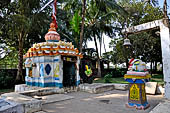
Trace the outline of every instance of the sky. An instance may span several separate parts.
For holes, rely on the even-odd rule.
[[[159,1],[159,5],[162,9],[163,7],[164,0],[157,0]],[[170,0],[167,0],[168,9],[168,13],[170,13]]]
[[[112,51],[112,48],[109,48],[109,44],[111,41],[111,39],[109,37],[105,36],[104,37],[105,46],[106,48],[106,52]],[[88,41],[87,44],[87,48],[95,48],[95,44],[94,41]],[[163,7],[164,0],[157,0],[159,1],[159,5],[162,9]],[[167,0],[168,9],[168,13],[170,13],[170,0]],[[102,44],[102,53],[105,53],[104,47]],[[99,41],[97,41],[98,43],[98,49],[100,45],[99,42]],[[170,17],[170,16],[169,15],[169,17]],[[100,52],[100,51],[99,50],[99,52]]]

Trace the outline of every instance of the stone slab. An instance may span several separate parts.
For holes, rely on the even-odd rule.
[[[170,113],[169,106],[170,108],[170,100],[165,100],[165,101],[160,103],[153,109],[148,113]]]
[[[17,92],[24,95],[30,96],[39,95],[39,96],[46,95],[57,94],[64,93],[64,89],[63,88],[53,87],[47,87],[43,88],[34,86],[29,86],[25,84],[21,84],[19,85],[15,85],[15,92]]]
[[[84,91],[90,93],[100,93],[112,90],[114,89],[114,85],[112,84],[108,84],[96,83],[90,84],[84,83],[86,84],[82,84],[79,86],[81,91]]]
[[[82,84],[79,86],[81,91],[83,91],[91,93],[100,93],[112,90],[116,89],[117,90],[127,90],[128,88],[128,84],[116,84],[110,83],[112,84],[108,83],[110,84],[102,83],[101,83],[85,84],[87,83],[83,84]]]
[[[25,113],[31,113],[36,111],[40,111],[42,108],[42,101],[40,100],[35,99],[31,97],[27,96],[14,92],[10,93],[6,93],[1,95],[1,99],[2,98],[6,101],[14,102],[18,104],[23,105]]]
[[[147,82],[145,85],[145,89],[147,94],[155,94],[156,92],[157,86],[157,82]]]
[[[37,112],[33,112],[36,113],[48,113],[44,111],[39,111]]]
[[[156,93],[156,94],[160,94],[164,95],[165,93],[165,88],[162,86],[157,86]]]
[[[122,91],[128,90],[129,86],[128,84],[113,84],[115,89],[118,90],[124,90]]]
[[[16,102],[5,101],[4,99],[0,99],[0,113],[24,113],[24,109],[23,105],[15,103]]]
[[[72,99],[75,97],[71,96],[70,96],[62,94],[54,94],[54,95],[40,96],[34,96],[36,99],[37,97],[42,100],[42,104],[46,104],[51,103],[62,101]]]

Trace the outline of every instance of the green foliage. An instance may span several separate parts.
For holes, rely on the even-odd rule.
[[[0,89],[0,94],[12,92],[14,92],[14,89],[12,88],[10,89]]]
[[[74,31],[75,32],[79,35],[80,33],[80,26],[81,18],[79,14],[79,11],[76,11],[71,21],[70,20],[71,27]]]
[[[107,73],[110,74],[111,74],[113,78],[119,77],[123,77],[125,74],[127,70],[125,69],[127,68],[114,68],[116,69],[112,69],[111,72]]]
[[[111,81],[112,75],[110,74],[106,74],[104,77],[104,82],[107,83],[111,83]]]
[[[7,71],[3,70],[0,70],[0,89],[5,89],[9,88],[7,89],[14,87],[14,84],[15,78],[11,76],[13,75],[10,75]]]
[[[137,58],[141,55],[143,56],[142,59],[143,60],[146,62],[152,62],[150,61],[162,62],[161,59],[162,59],[161,54],[161,47],[160,38],[156,33],[155,34],[156,30],[148,31],[149,32],[144,32],[137,34],[129,35],[128,38],[130,39],[132,46],[130,49],[125,49],[123,46],[123,41],[126,36],[125,37],[122,33],[121,35],[121,30],[120,28],[119,38],[120,39],[113,39],[110,44],[110,47],[113,48],[113,51],[106,53],[105,53],[103,57],[108,59],[114,63],[112,64],[117,64],[125,62],[127,63],[127,59],[132,57]],[[152,6],[153,3],[156,3],[156,1],[152,1],[152,3],[148,3],[136,1],[126,0],[124,0],[119,2],[120,5],[125,8],[125,9],[128,13],[128,16],[120,16],[118,15],[116,19],[117,23],[114,24],[118,26],[121,28],[124,28],[140,24],[148,22],[155,20],[161,19],[163,16],[163,14],[161,8],[157,6]],[[131,4],[128,3],[131,1]]]
[[[128,84],[128,82],[123,79],[125,78],[121,77],[118,77],[120,78],[111,78],[109,79],[111,83],[117,83],[124,84]],[[104,78],[100,78],[97,80],[92,81],[95,83],[105,83],[105,79]]]

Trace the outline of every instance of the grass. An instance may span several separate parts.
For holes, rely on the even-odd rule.
[[[153,74],[150,81],[153,82],[158,82],[158,85],[164,85],[163,75],[161,74]]]
[[[0,94],[12,92],[15,90],[13,89],[0,89]]]
[[[113,83],[120,83],[124,84],[129,83],[125,81],[123,77],[119,77],[121,78],[110,78],[110,82]],[[104,78],[98,78],[93,81],[95,83],[105,83],[105,82]]]
[[[150,82],[158,82],[158,85],[163,85],[164,83],[163,79],[163,75],[159,74],[156,74],[152,75]],[[120,78],[110,78],[110,82],[113,83],[117,83],[125,84],[129,83],[125,81],[123,77],[118,77]],[[95,83],[105,83],[105,82],[104,78],[98,78],[93,81]]]

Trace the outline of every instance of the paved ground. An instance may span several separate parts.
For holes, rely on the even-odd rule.
[[[43,113],[149,113],[159,102],[163,101],[163,96],[161,95],[147,95],[149,104],[150,102],[150,107],[146,110],[143,111],[143,110],[130,109],[125,107],[125,103],[127,102],[127,91],[113,90],[108,92],[97,94],[92,94],[84,92],[76,92],[66,94],[74,97],[74,99],[48,104],[43,105]]]

